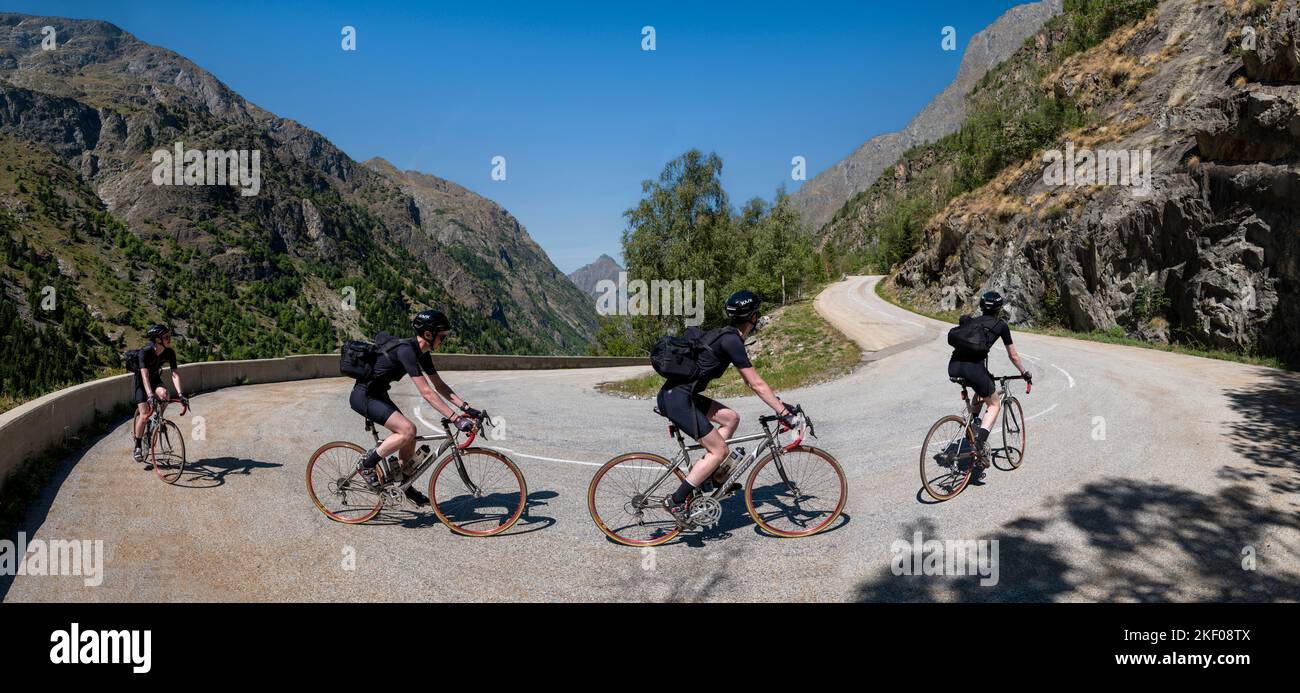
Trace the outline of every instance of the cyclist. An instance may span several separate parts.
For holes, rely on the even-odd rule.
[[[716,483],[725,482],[729,468],[720,464],[729,454],[726,441],[737,431],[740,421],[738,413],[722,404],[701,394],[713,380],[722,375],[730,365],[735,365],[746,385],[791,428],[799,425],[792,408],[786,406],[757,372],[746,353],[744,338],[756,331],[759,323],[761,303],[759,297],[746,289],[735,293],[726,300],[725,310],[730,323],[720,331],[707,333],[704,350],[699,361],[702,372],[698,380],[687,382],[666,381],[657,395],[657,410],[684,434],[699,442],[706,452],[677,490],[664,500],[664,506],[676,520],[686,511],[691,495],[710,477]]]
[[[162,384],[161,370],[164,363],[169,366],[172,382],[178,399],[187,411],[188,399],[183,395],[182,383],[177,367],[176,355],[172,347],[173,336],[169,327],[158,324],[150,327],[145,334],[150,343],[135,351],[133,357],[135,361],[133,402],[137,407],[133,430],[134,438],[134,448],[133,457],[136,462],[144,463],[143,443],[142,438],[146,424],[154,408],[159,402],[166,403],[171,401],[167,388]]]
[[[988,352],[966,351],[954,348],[947,371],[951,378],[963,378],[973,389],[976,396],[971,403],[972,411],[978,411],[982,403],[988,405],[981,419],[977,433],[977,444],[981,450],[985,449],[992,425],[996,422],[1001,406],[999,399],[994,396],[995,382],[987,367]],[[962,316],[959,321],[962,326],[972,321],[983,324],[998,339],[1004,344],[1008,357],[1028,382],[1032,384],[1032,376],[1024,367],[1013,342],[1009,325],[999,317],[1005,302],[1002,296],[993,290],[982,295],[979,304],[981,316]],[[978,475],[983,476],[983,464]]]
[[[424,310],[412,318],[415,337],[378,344],[381,352],[374,365],[373,376],[368,383],[358,381],[351,392],[349,403],[352,409],[372,422],[383,426],[391,432],[378,446],[361,456],[357,463],[358,472],[371,488],[378,489],[379,483],[375,468],[380,460],[396,452],[402,465],[408,464],[415,452],[416,427],[393,402],[388,394],[391,384],[409,374],[423,400],[462,431],[470,431],[480,413],[452,391],[435,370],[430,352],[442,345],[451,330],[450,322],[445,314],[437,310]],[[428,505],[428,498],[410,486],[405,492],[407,497],[418,506]],[[459,408],[461,412],[455,412],[443,399]]]

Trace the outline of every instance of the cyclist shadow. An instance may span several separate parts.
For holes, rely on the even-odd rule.
[[[280,463],[272,463],[234,457],[205,458],[187,463],[184,472],[174,485],[178,487],[201,489],[218,487],[224,485],[229,475],[251,475],[254,469],[268,469],[282,467]]]
[[[741,494],[737,493],[721,502],[722,514],[717,524],[699,531],[683,532],[678,538],[666,545],[682,544],[692,548],[704,548],[707,542],[731,538],[734,531],[748,527],[752,527],[754,534],[760,537],[769,538],[773,536],[763,530],[751,517]],[[755,488],[756,505],[761,505],[762,513],[766,518],[781,515],[791,516],[795,514],[793,508],[778,502],[775,498],[768,494],[763,494],[761,489]],[[813,536],[818,536],[836,531],[847,525],[852,520],[848,512],[842,512],[833,524]]]
[[[560,495],[552,490],[532,492],[528,494],[523,512],[516,524],[506,531],[493,537],[508,537],[529,534],[549,528],[558,521],[554,518],[534,513],[536,509],[550,504],[546,502]],[[405,528],[418,529],[433,527],[445,527],[431,508],[414,509],[408,506],[397,509],[385,509],[368,524],[379,524],[400,525]]]

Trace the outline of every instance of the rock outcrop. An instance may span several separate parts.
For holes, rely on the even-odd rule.
[[[1008,295],[1010,319],[1030,324],[1057,323],[1081,330],[1121,329],[1134,336],[1275,356],[1293,365],[1300,364],[1300,108],[1300,72],[1296,71],[1297,0],[1272,3],[1240,16],[1222,3],[1166,0],[1142,26],[1079,57],[1077,65],[1109,62],[1142,66],[1145,77],[1134,87],[1099,100],[1092,113],[1097,124],[1064,138],[1082,148],[1150,154],[1154,173],[1149,188],[1117,185],[1047,185],[1042,161],[1026,162],[984,188],[955,200],[927,226],[921,251],[897,270],[890,283],[908,300],[927,308],[969,310],[978,293],[992,288]],[[1254,27],[1257,44],[1233,58],[1246,26]],[[1060,89],[1069,75],[1068,65],[1046,89]]]

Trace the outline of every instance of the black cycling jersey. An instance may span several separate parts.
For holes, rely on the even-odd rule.
[[[700,378],[695,381],[692,391],[698,393],[705,391],[712,381],[722,375],[730,365],[734,365],[738,368],[751,368],[752,364],[747,354],[743,340],[738,331],[733,328],[726,328],[723,334],[713,341],[707,348],[707,352],[701,355],[700,362],[702,373]],[[665,387],[670,386],[666,382]]]
[[[368,388],[369,392],[387,392],[393,383],[408,375],[414,378],[426,374],[432,375],[436,374],[430,352],[420,353],[416,338],[409,338],[394,346],[381,344],[381,353],[376,361],[373,372],[374,374]],[[392,346],[388,350],[382,350],[385,346]]]
[[[984,322],[1007,347],[1013,343],[1010,329],[1008,324],[995,316],[983,315],[975,317],[964,316],[959,320],[961,325],[973,320]],[[952,361],[983,364],[987,359],[988,353],[965,352],[954,348],[951,358]]]
[[[177,367],[176,355],[172,347],[165,348],[161,354],[157,353],[154,346],[150,345],[139,349],[138,354],[139,363],[141,370],[147,370],[154,385],[159,385],[162,365],[166,364],[174,371]]]

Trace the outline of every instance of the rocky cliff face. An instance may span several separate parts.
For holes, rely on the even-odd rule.
[[[463,348],[486,351],[583,353],[596,329],[594,306],[563,277],[514,217],[490,201],[442,179],[395,170],[384,162],[361,166],[319,134],[259,108],[183,57],[146,43],[105,22],[0,14],[0,139],[30,145],[7,206],[22,240],[44,257],[85,265],[77,288],[109,332],[132,334],[145,320],[174,320],[206,343],[207,357],[266,355],[332,347],[338,339],[401,326],[411,311],[434,303],[451,313]],[[154,185],[154,151],[171,149],[179,141],[185,149],[259,151],[261,167],[260,191],[250,196],[231,186]],[[86,209],[40,217],[23,195],[52,163],[46,154],[72,169],[74,182],[48,194],[61,199],[92,198]],[[42,51],[42,26],[55,26],[59,47]],[[31,281],[6,270],[0,277],[14,291]],[[73,241],[60,237],[71,228],[96,230]],[[131,238],[103,232],[105,225],[120,224]],[[135,296],[126,284],[133,277],[145,277]]]
[[[599,282],[606,280],[617,282],[619,273],[625,271],[615,260],[607,255],[602,254],[597,260],[576,270],[569,275],[569,280],[585,293],[591,296],[598,296],[596,289]]]
[[[800,214],[807,229],[815,232],[821,229],[852,196],[867,189],[891,165],[913,146],[934,141],[955,131],[964,119],[965,97],[988,71],[1009,57],[1048,20],[1061,12],[1062,0],[1043,0],[1012,8],[995,22],[972,38],[966,50],[956,79],[900,132],[884,134],[867,141],[847,157],[808,181],[790,196],[791,203]]]
[[[1059,322],[1080,330],[1122,329],[1132,335],[1277,356],[1293,365],[1300,364],[1300,48],[1300,1],[1284,0],[1263,4],[1166,0],[1145,22],[1070,60],[1042,85],[1088,106],[1092,125],[1066,135],[1060,146],[1150,154],[1154,173],[1149,191],[1118,185],[1049,185],[1043,160],[1032,160],[1010,170],[985,188],[955,200],[926,226],[923,250],[900,267],[890,282],[907,299],[930,309],[969,309],[978,293],[992,288],[1007,294],[1011,319],[1028,323]]]

